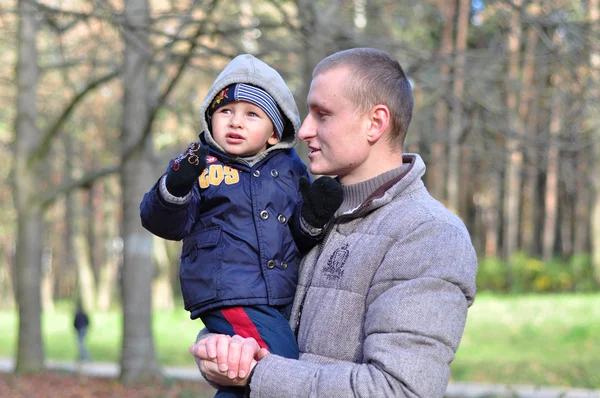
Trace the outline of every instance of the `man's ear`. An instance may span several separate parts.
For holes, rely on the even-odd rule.
[[[383,135],[388,129],[390,122],[390,112],[387,106],[382,104],[378,104],[371,109],[369,113],[369,128],[367,132],[367,137],[368,141],[372,144],[376,143]]]

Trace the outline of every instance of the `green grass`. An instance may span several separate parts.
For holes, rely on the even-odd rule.
[[[577,295],[573,294],[500,296],[494,295],[479,295],[469,312],[465,332],[455,360],[452,365],[453,380],[514,384],[573,386],[585,388],[600,388],[600,345],[597,340],[600,333],[600,294]]]
[[[154,312],[153,317],[153,335],[158,361],[165,366],[196,366],[193,358],[188,352],[187,348],[195,341],[198,331],[203,327],[200,320],[191,321],[188,313],[182,309],[171,312]],[[116,310],[110,312],[90,314],[90,326],[86,340],[87,344],[92,356],[93,360],[103,362],[118,362],[120,358],[120,353],[122,341],[122,314]],[[54,312],[47,312],[42,315],[42,323],[45,352],[46,358],[57,360],[73,360],[77,358],[76,334],[72,324],[71,308],[58,306]],[[13,357],[17,346],[18,316],[17,312],[0,311],[0,357]]]
[[[597,340],[600,335],[600,294],[568,294],[508,296],[480,294],[469,312],[466,329],[456,359],[452,365],[452,379],[456,381],[471,381],[508,384],[524,384],[566,386],[600,389],[600,345]],[[201,322],[190,320],[187,312],[179,310],[172,312],[158,312],[154,314],[153,321],[154,336],[158,359],[163,366],[194,366],[194,362],[187,349],[202,326]],[[69,309],[59,307],[55,312],[43,314],[44,341],[47,359],[73,360],[77,355],[76,340]],[[121,313],[113,312],[92,314],[88,344],[94,360],[118,362],[121,345]],[[0,356],[13,357],[17,342],[17,313],[0,310]]]

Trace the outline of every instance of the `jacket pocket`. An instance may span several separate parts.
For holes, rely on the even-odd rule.
[[[206,304],[218,298],[218,280],[222,262],[221,251],[219,247],[222,232],[220,227],[215,226],[199,230],[194,232],[184,239],[183,243],[180,270],[180,280],[185,309],[189,311],[193,308]]]

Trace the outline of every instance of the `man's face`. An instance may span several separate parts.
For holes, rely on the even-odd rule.
[[[311,163],[309,169],[312,174],[337,175],[343,184],[352,184],[366,180],[364,163],[369,153],[369,143],[366,138],[366,130],[369,125],[369,118],[365,115],[359,115],[353,104],[346,95],[344,88],[351,78],[350,72],[347,68],[338,67],[315,76],[312,80],[307,100],[308,114],[302,125],[298,135],[300,139],[306,142],[310,150],[308,157]]]

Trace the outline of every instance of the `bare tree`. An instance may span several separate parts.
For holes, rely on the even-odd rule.
[[[562,80],[559,70],[552,75],[551,82],[554,88],[551,117],[548,140],[548,148],[546,164],[545,212],[542,245],[542,256],[545,261],[550,261],[554,253],[557,223],[558,203],[558,189],[559,157],[560,150],[559,143],[559,137],[562,127],[562,123],[564,107],[563,102],[563,94],[560,87]],[[558,48],[561,44],[561,38],[558,32],[554,32],[554,42]]]
[[[537,131],[537,117],[538,107],[536,103],[537,92],[535,79],[536,73],[536,50],[538,39],[538,34],[534,26],[529,26],[526,40],[523,71],[523,93],[520,106],[520,120],[525,123],[525,139],[529,142],[535,142]],[[536,224],[535,220],[536,214],[536,202],[538,169],[537,160],[538,159],[536,146],[530,144],[527,148],[527,154],[528,164],[526,168],[526,181],[523,185],[523,194],[521,224],[521,238],[520,245],[522,250],[530,255],[534,254],[535,247],[534,244],[535,240]]]
[[[451,68],[451,56],[453,48],[454,26],[454,21],[456,14],[457,0],[445,0],[440,2],[439,6],[442,8],[443,22],[442,38],[439,51],[440,64],[440,79],[441,83],[442,97],[436,106],[435,119],[435,141],[431,143],[432,158],[436,160],[429,168],[427,175],[428,184],[427,185],[436,199],[440,200],[444,199],[445,193],[446,179],[444,175],[447,167],[446,156],[448,137],[448,113],[447,92],[450,85],[449,80]]]
[[[519,227],[519,217],[521,190],[521,174],[523,159],[523,155],[521,147],[521,141],[524,136],[521,115],[518,110],[518,98],[520,71],[521,35],[521,23],[519,10],[512,10],[509,26],[508,41],[508,70],[506,94],[506,102],[509,134],[506,143],[507,150],[506,157],[506,171],[504,185],[505,196],[504,201],[504,223],[503,227],[504,235],[503,241],[504,245],[504,257],[508,260],[507,279],[510,286],[512,282],[512,271],[510,265],[510,258],[517,247]],[[514,0],[515,6],[521,7],[521,0]]]
[[[456,57],[454,73],[450,134],[448,144],[448,158],[447,191],[448,205],[453,211],[458,212],[459,208],[460,166],[460,138],[464,131],[464,112],[462,104],[463,102],[465,79],[465,70],[467,43],[467,38],[469,23],[470,0],[459,0],[457,29],[455,49],[456,53]]]
[[[152,236],[143,229],[139,220],[139,204],[145,192],[152,184],[154,179],[151,162],[152,148],[150,139],[145,139],[122,162],[121,175],[123,218],[124,259],[121,277],[121,288],[123,311],[123,334],[121,358],[121,382],[128,384],[161,376],[161,372],[156,360],[151,323],[151,289],[153,277],[152,260]],[[123,83],[124,91],[121,139],[123,148],[129,148],[143,137],[145,125],[149,118],[150,108],[148,102],[150,94],[149,66],[152,54],[149,42],[150,22],[149,2],[145,0],[128,0],[125,4],[123,35],[125,40]]]
[[[18,30],[19,44],[18,48],[17,79],[18,88],[17,101],[17,116],[15,128],[15,155],[16,162],[14,171],[15,191],[15,203],[18,215],[16,263],[17,279],[16,283],[17,301],[19,308],[19,339],[15,372],[40,371],[43,367],[43,346],[41,332],[41,273],[43,226],[42,208],[36,202],[36,175],[38,171],[28,160],[39,143],[40,136],[37,124],[37,101],[36,92],[39,73],[36,40],[37,28],[36,6],[28,1],[19,1],[18,6],[19,26]]]
[[[592,244],[592,260],[594,271],[594,275],[597,285],[600,285],[600,176],[596,173],[592,173],[595,196],[593,200],[593,205],[591,218],[592,232],[591,236]],[[592,98],[597,102],[600,98],[600,93],[598,88],[600,84],[600,75],[597,70],[600,70],[600,53],[597,49],[592,51],[590,55],[591,85],[594,88]],[[598,34],[598,23],[600,20],[600,0],[588,0],[588,12],[591,29],[591,36]],[[592,170],[600,170],[600,140],[597,135],[593,140],[593,152]]]

